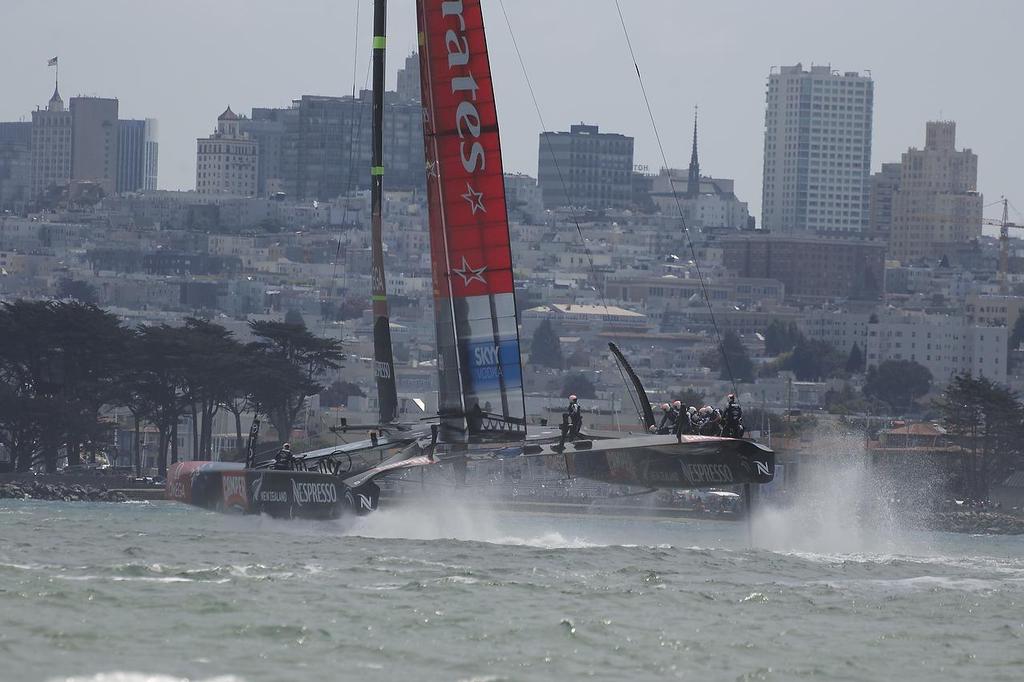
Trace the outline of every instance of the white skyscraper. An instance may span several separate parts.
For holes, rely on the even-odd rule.
[[[197,143],[197,191],[201,194],[228,194],[240,196],[255,196],[257,192],[259,153],[258,144],[240,129],[239,117],[229,107],[219,117],[216,131],[207,138],[198,138]]]
[[[861,231],[867,226],[870,178],[873,99],[873,80],[856,72],[839,73],[828,66],[813,66],[807,71],[799,63],[769,74],[766,102],[762,212],[762,228],[775,231]]]

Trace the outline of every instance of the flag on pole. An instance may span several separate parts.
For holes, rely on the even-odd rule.
[[[48,66],[57,66],[58,64],[58,57],[54,57],[48,60]]]

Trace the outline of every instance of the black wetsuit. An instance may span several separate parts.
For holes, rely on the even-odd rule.
[[[665,434],[676,433],[679,422],[681,418],[680,411],[673,407],[664,412],[662,419],[657,429],[657,434]]]
[[[724,411],[724,422],[723,435],[733,438],[742,438],[745,430],[742,421],[742,409],[735,403],[730,403]]]
[[[568,415],[569,421],[569,439],[579,436],[582,425],[582,414],[579,404],[574,402],[569,404],[566,414]]]

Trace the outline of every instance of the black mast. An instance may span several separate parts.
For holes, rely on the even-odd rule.
[[[384,267],[382,236],[382,205],[384,162],[383,157],[383,127],[387,0],[374,0],[372,111],[371,220],[372,256],[372,300],[374,320],[374,366],[379,406],[380,423],[389,423],[397,417],[397,395]]]

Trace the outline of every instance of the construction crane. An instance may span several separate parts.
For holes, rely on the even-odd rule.
[[[999,293],[1006,296],[1009,292],[1008,279],[1009,239],[1009,228],[1024,228],[1024,226],[1009,222],[1008,215],[1008,211],[1009,203],[1007,198],[1003,197],[1001,201],[1003,208],[1001,221],[983,218],[982,223],[988,225],[1000,226],[999,245],[999,260],[998,275]]]

